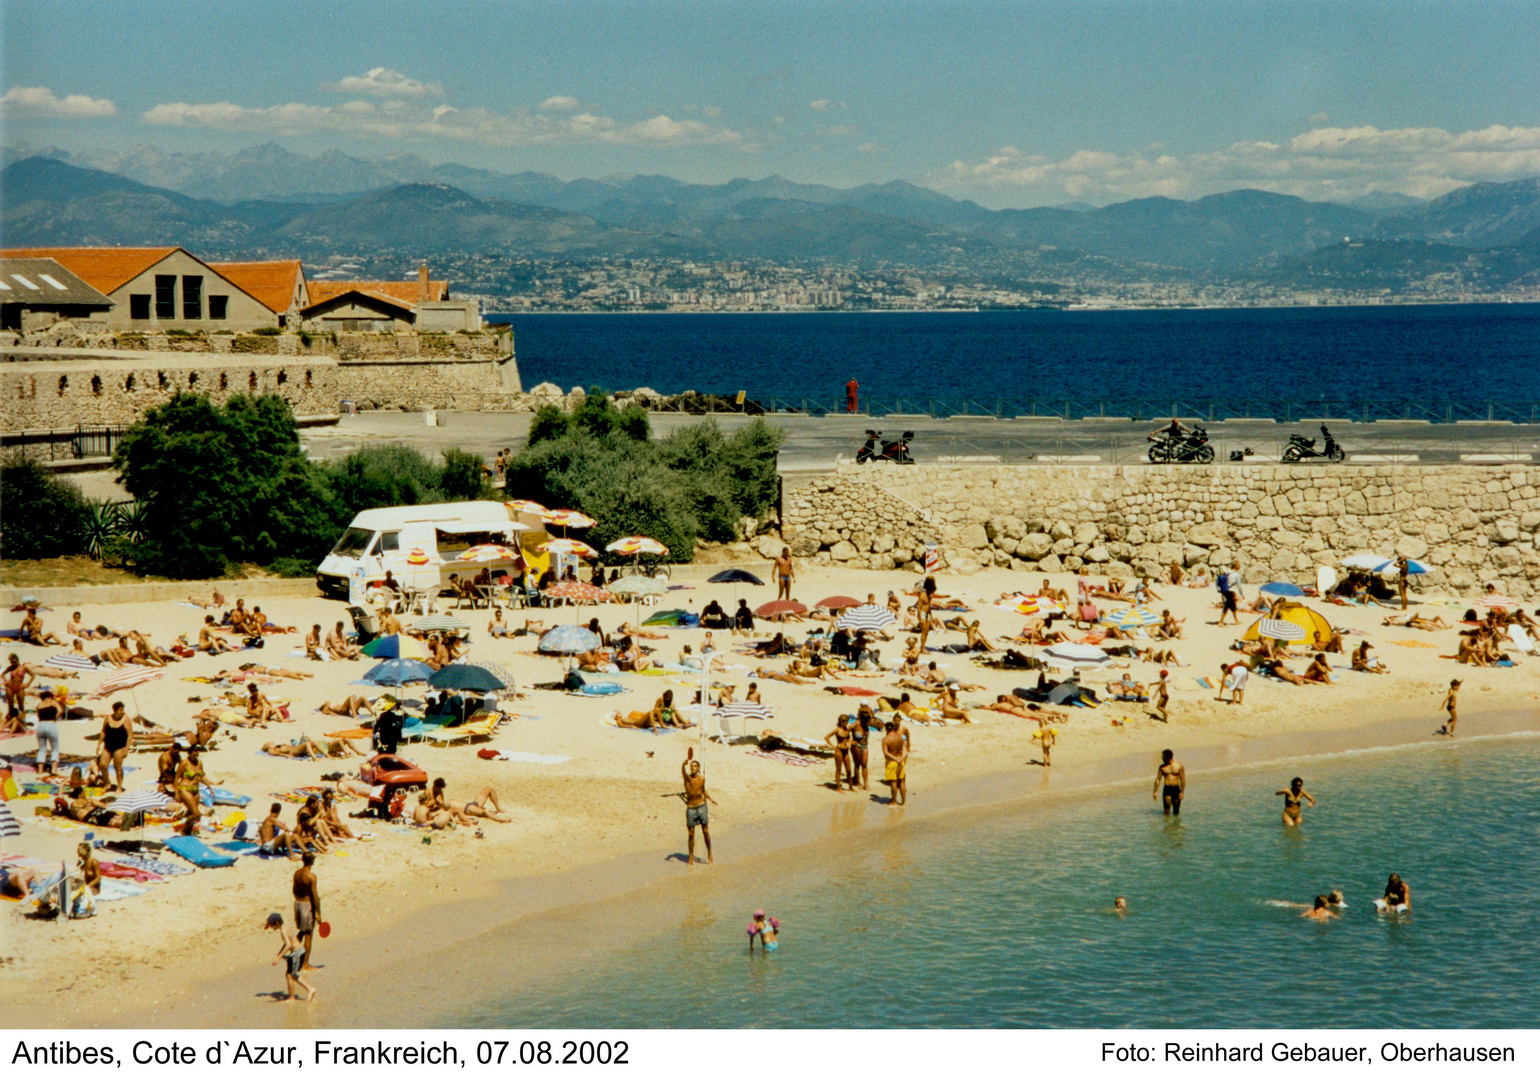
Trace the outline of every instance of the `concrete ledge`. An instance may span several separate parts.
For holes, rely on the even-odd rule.
[[[271,578],[210,581],[142,582],[110,585],[24,588],[0,585],[0,605],[9,608],[21,602],[23,596],[33,596],[49,607],[181,601],[190,596],[210,596],[215,585],[233,603],[235,597],[292,596],[320,596],[314,578]]]
[[[92,458],[64,459],[37,462],[44,469],[53,473],[69,473],[103,471],[111,469],[113,459],[109,457],[90,457]]]

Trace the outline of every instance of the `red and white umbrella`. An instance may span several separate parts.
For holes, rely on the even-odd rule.
[[[1030,596],[1024,598],[1015,606],[1015,610],[1020,614],[1028,616],[1055,614],[1062,614],[1065,610],[1057,601],[1044,597]]]
[[[1479,603],[1483,606],[1491,608],[1500,607],[1505,608],[1518,606],[1518,601],[1510,597],[1495,593],[1491,593],[1482,597]]]
[[[542,504],[529,500],[512,500],[504,503],[505,507],[516,513],[523,514],[532,514],[545,518],[549,512]]]
[[[624,537],[607,545],[605,550],[614,553],[626,555],[638,555],[642,554],[665,555],[669,554],[669,548],[660,542],[649,537],[637,535]]]
[[[578,511],[567,509],[547,511],[546,518],[550,523],[566,528],[588,528],[597,523],[594,519]]]
[[[556,538],[539,545],[538,550],[551,554],[561,555],[566,554],[574,555],[581,558],[595,558],[599,555],[598,551],[582,541],[569,538]]]
[[[420,548],[413,548],[408,554],[406,558],[406,562],[409,566],[418,567],[430,565],[434,561],[432,556]]]
[[[607,603],[614,602],[615,598],[610,592],[588,583],[572,581],[560,583],[544,590],[544,595],[548,597],[598,603]]]
[[[482,563],[517,560],[520,556],[515,550],[506,546],[497,544],[477,544],[458,555],[456,561]]]
[[[165,669],[139,665],[131,665],[104,680],[89,696],[96,698],[102,698],[121,690],[130,689],[143,683],[163,678],[166,673]]]

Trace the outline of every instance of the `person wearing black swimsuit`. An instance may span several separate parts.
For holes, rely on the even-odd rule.
[[[133,742],[133,722],[127,717],[123,702],[113,702],[111,715],[105,719],[98,738],[98,767],[105,779],[110,766],[116,772],[117,782],[111,790],[124,791],[125,760]]]
[[[1310,794],[1304,791],[1302,778],[1296,777],[1291,780],[1289,788],[1280,790],[1274,794],[1284,797],[1282,821],[1285,826],[1299,826],[1302,822],[1302,803],[1307,800],[1313,807],[1316,802]]]

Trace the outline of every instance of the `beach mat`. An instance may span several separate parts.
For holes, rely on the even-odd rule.
[[[196,837],[186,836],[175,836],[164,841],[166,848],[193,865],[201,869],[233,866],[237,857],[213,850]]]

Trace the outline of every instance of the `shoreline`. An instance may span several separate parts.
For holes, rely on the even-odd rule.
[[[1343,310],[1415,307],[1506,307],[1527,304],[1540,304],[1540,299],[1519,298],[1507,300],[1398,300],[1385,303],[1273,304],[1228,305],[1128,306],[1110,304],[1052,305],[1009,307],[928,309],[882,308],[837,310],[812,308],[788,310],[782,309],[663,310],[630,309],[624,310],[549,310],[522,312],[496,311],[487,315],[509,317],[599,315],[611,316],[666,315],[967,315],[999,313],[1052,312],[1063,314],[1080,314],[1106,312],[1159,312],[1285,310]],[[491,325],[511,325],[505,322],[493,322],[489,319]]]
[[[660,846],[551,875],[510,875],[492,882],[492,896],[452,901],[433,912],[441,929],[402,947],[404,929],[412,917],[376,929],[344,947],[328,946],[328,967],[341,967],[358,957],[395,954],[389,964],[354,968],[328,988],[321,1011],[287,1015],[286,1024],[300,1027],[414,1027],[449,1023],[447,1016],[395,1024],[393,1007],[377,1004],[380,981],[410,969],[418,995],[428,999],[453,999],[456,988],[477,980],[463,962],[479,956],[489,969],[485,976],[505,980],[496,989],[510,993],[636,940],[637,925],[658,925],[685,904],[699,904],[706,895],[743,891],[746,884],[816,873],[827,848],[861,834],[876,843],[901,842],[912,830],[965,829],[983,815],[1026,809],[1040,800],[1107,798],[1154,775],[1150,753],[1133,751],[1055,769],[1069,779],[1048,789],[1049,774],[1040,769],[1002,771],[948,781],[924,790],[925,802],[919,808],[891,808],[874,798],[826,810],[777,817],[732,832],[734,851],[711,868],[683,874]],[[1239,742],[1233,739],[1193,745],[1178,754],[1192,779],[1273,764],[1288,765],[1353,754],[1382,753],[1540,734],[1540,715],[1512,711],[1467,715],[1465,724],[1482,732],[1451,742],[1429,732],[1426,719],[1393,718],[1347,729],[1283,732]],[[177,1027],[262,1027],[261,1019],[231,1011],[249,997],[252,983],[272,981],[266,966],[253,964],[228,975],[210,978],[191,989],[202,1000],[175,1007]],[[501,954],[534,939],[538,944],[519,977],[508,979]],[[168,1024],[161,1009],[99,1021],[106,1026],[141,1027]],[[435,973],[425,962],[452,952],[471,954]],[[344,1023],[330,1008],[345,1010],[349,1018]],[[1300,750],[1304,740],[1325,744]],[[491,948],[473,949],[483,939]]]

